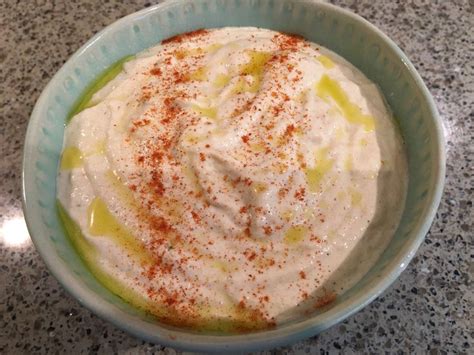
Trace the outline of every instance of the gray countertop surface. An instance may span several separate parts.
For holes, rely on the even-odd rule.
[[[473,353],[473,291],[471,277],[473,273],[473,214],[474,80],[474,2],[466,0],[408,0],[404,1],[340,0],[333,2],[364,17],[380,28],[402,48],[417,68],[434,97],[444,122],[447,142],[447,172],[446,185],[440,207],[427,238],[406,270],[397,281],[376,300],[360,312],[318,336],[271,352],[332,353]],[[47,83],[67,59],[96,32],[117,19],[149,5],[146,0],[122,1],[75,0],[71,1],[49,0],[24,1],[4,0],[0,2],[0,295],[0,354],[31,353],[118,353],[123,354],[176,353],[173,349],[144,342],[127,334],[92,314],[68,294],[51,275],[32,244],[26,229],[21,208],[21,163],[22,147],[29,116],[36,100]]]

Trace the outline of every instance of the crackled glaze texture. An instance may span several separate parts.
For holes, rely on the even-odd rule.
[[[406,52],[417,68],[434,96],[445,124],[447,144],[447,183],[440,208],[426,240],[407,269],[394,285],[361,312],[318,336],[275,351],[328,352],[338,351],[379,353],[384,352],[472,352],[470,300],[469,239],[472,235],[472,157],[473,117],[472,113],[473,97],[472,37],[469,32],[474,20],[472,4],[467,1],[411,1],[332,1],[365,17],[385,32]],[[20,206],[20,167],[22,144],[29,114],[42,89],[69,56],[96,32],[120,17],[149,5],[142,1],[134,1],[125,5],[117,1],[105,3],[84,0],[77,3],[50,1],[17,3],[9,0],[0,3],[0,97],[1,172],[3,183],[0,187],[0,283],[4,285],[0,293],[0,352],[5,353],[109,353],[175,353],[170,349],[137,340],[92,314],[66,293],[50,274],[29,240]],[[63,84],[66,91],[75,84],[67,79]],[[49,182],[39,178],[38,183],[47,186]]]

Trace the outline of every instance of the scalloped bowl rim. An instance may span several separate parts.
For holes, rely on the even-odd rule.
[[[401,59],[421,91],[422,98],[427,102],[436,132],[435,140],[438,144],[438,158],[434,192],[431,197],[428,208],[422,219],[422,223],[418,223],[412,238],[406,240],[402,248],[387,267],[390,271],[377,281],[367,285],[364,295],[358,294],[323,313],[296,323],[280,326],[275,329],[248,334],[222,335],[195,334],[190,332],[170,329],[160,325],[142,320],[117,309],[81,283],[69,282],[76,278],[71,270],[63,267],[63,263],[46,240],[47,237],[33,233],[32,220],[29,209],[29,198],[26,193],[26,171],[28,171],[28,143],[31,139],[33,126],[41,120],[40,107],[44,105],[54,83],[63,72],[67,72],[67,65],[80,56],[106,33],[113,32],[118,25],[127,22],[131,22],[142,15],[157,11],[162,11],[182,1],[170,0],[128,15],[112,23],[96,34],[75,52],[54,76],[43,90],[33,109],[28,125],[23,155],[22,174],[22,204],[29,233],[36,248],[50,271],[65,289],[84,306],[97,315],[125,331],[147,341],[181,349],[200,351],[222,351],[226,350],[245,351],[270,348],[292,343],[316,334],[345,319],[370,303],[395,281],[411,260],[428,232],[440,202],[444,184],[445,170],[445,145],[442,121],[438,113],[433,99],[415,68],[398,46],[384,33],[362,17],[332,4],[316,2],[317,5],[351,18],[377,34]]]

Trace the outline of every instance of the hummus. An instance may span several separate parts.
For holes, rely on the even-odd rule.
[[[60,213],[71,239],[93,274],[107,287],[129,302],[166,323],[179,326],[222,331],[246,331],[271,327],[319,310],[357,282],[370,268],[383,251],[399,222],[406,192],[407,172],[403,143],[378,89],[353,66],[327,49],[298,37],[263,29],[243,27],[196,31],[171,38],[139,54],[124,64],[119,74],[93,95],[86,108],[74,116],[66,128],[64,146],[58,177],[58,201]]]

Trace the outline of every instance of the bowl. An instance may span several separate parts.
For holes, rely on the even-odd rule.
[[[212,0],[178,1],[171,0],[127,16],[107,27],[91,39],[75,53],[57,73],[42,92],[31,115],[25,141],[23,161],[23,206],[29,231],[36,247],[51,272],[71,295],[91,311],[122,329],[142,339],[181,349],[199,351],[249,351],[287,344],[317,334],[359,310],[373,300],[393,282],[407,266],[428,231],[439,203],[444,180],[445,156],[442,123],[430,94],[419,75],[405,55],[388,37],[361,17],[332,5],[310,1],[246,0]],[[171,36],[200,28],[210,28],[224,26],[255,26],[299,34],[334,51],[348,60],[379,86],[396,118],[405,141],[408,158],[409,180],[407,197],[400,225],[387,248],[368,273],[352,288],[339,297],[324,312],[268,330],[248,334],[232,335],[203,334],[160,324],[146,316],[109,291],[95,279],[81,260],[62,229],[56,209],[56,175],[62,144],[66,118],[73,105],[84,90],[102,72],[119,59],[154,45]]]

